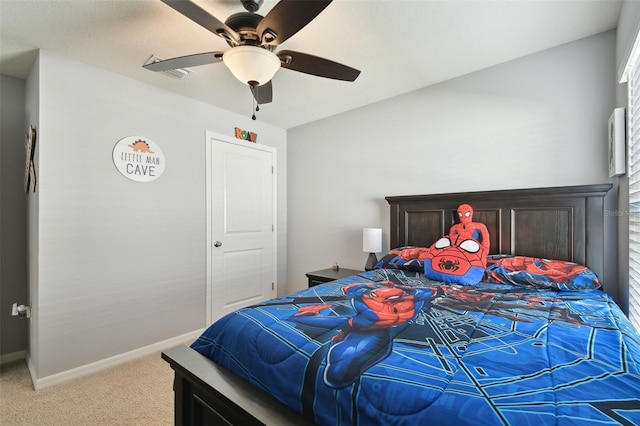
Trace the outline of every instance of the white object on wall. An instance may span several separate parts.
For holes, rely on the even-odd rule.
[[[139,182],[150,182],[160,177],[164,172],[166,160],[160,147],[155,143],[147,138],[139,136],[129,136],[118,141],[114,147],[113,152],[113,160],[114,164],[120,173],[129,179]]]
[[[625,144],[626,140],[625,121],[625,108],[615,108],[608,121],[608,153],[609,177],[619,176],[625,174],[626,170],[625,157]]]
[[[14,303],[12,307],[12,316],[17,316],[21,318],[30,318],[31,316],[31,310],[30,306],[22,305],[17,306],[17,303]]]

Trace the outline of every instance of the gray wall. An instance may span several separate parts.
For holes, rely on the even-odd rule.
[[[284,281],[286,274],[286,131],[262,123],[98,69],[42,51],[27,81],[28,112],[38,116],[39,148],[37,153],[38,191],[29,198],[30,276],[34,308],[30,353],[37,380],[204,328],[206,279],[205,130],[233,136],[235,126],[256,132],[259,142],[276,148],[278,157],[278,220],[279,240],[278,279]],[[119,174],[112,162],[112,149],[118,140],[131,134],[148,138],[160,145],[166,159],[166,168],[161,178],[149,183],[132,182]]]
[[[24,193],[25,155],[25,135],[27,128],[25,120],[25,81],[0,74],[0,252],[0,357],[27,351],[28,342],[27,338],[28,322],[11,316],[11,307],[13,303],[28,304],[26,252],[26,197]]]
[[[305,286],[305,272],[330,267],[334,261],[345,267],[362,268],[367,260],[362,248],[362,227],[383,227],[383,248],[388,250],[389,208],[383,196],[500,189],[589,184],[608,182],[606,124],[614,104],[615,54],[615,32],[611,31],[528,56],[346,113],[289,130],[287,135],[289,158],[289,260],[289,291]],[[604,280],[609,291],[616,297],[617,266],[614,257],[607,260]],[[608,230],[608,245],[615,248],[615,231]]]

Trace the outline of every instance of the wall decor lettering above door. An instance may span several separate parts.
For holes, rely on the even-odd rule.
[[[255,132],[251,132],[246,130],[244,130],[238,127],[235,127],[235,137],[239,139],[249,141],[255,143],[257,142],[257,135]]]
[[[113,152],[113,161],[115,166],[122,175],[132,180],[139,182],[149,182],[158,178],[163,174],[165,167],[165,157],[160,147],[155,143],[147,138],[139,136],[128,136],[118,141],[114,147]]]

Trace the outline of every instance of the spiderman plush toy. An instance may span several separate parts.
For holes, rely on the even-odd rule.
[[[449,235],[454,236],[461,235],[459,236],[465,239],[473,239],[480,243],[485,248],[488,254],[490,246],[490,240],[489,233],[485,225],[479,222],[473,222],[473,217],[474,209],[468,204],[463,204],[458,207],[457,212],[459,217],[460,223],[454,224],[450,229]]]
[[[490,248],[490,239],[488,231],[484,224],[477,222],[473,222],[473,208],[467,204],[461,204],[457,210],[461,223],[454,224],[450,229],[449,235],[442,237],[431,246],[424,262],[425,274],[428,278],[440,281],[469,285],[477,284],[481,280],[486,267],[487,256]]]

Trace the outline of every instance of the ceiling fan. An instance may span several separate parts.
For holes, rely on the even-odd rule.
[[[298,32],[324,10],[333,0],[281,0],[264,17],[256,13],[264,0],[240,0],[246,10],[229,16],[224,23],[219,20],[190,0],[160,0],[165,4],[226,41],[232,47],[225,51],[217,51],[190,55],[149,63],[143,67],[153,71],[165,71],[223,62],[242,83],[249,85],[254,98],[259,105],[272,102],[272,85],[271,80],[280,67],[321,77],[353,82],[361,71],[333,61],[308,54],[289,50],[274,53],[276,47]]]

